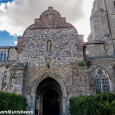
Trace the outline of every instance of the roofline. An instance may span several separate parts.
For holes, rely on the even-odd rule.
[[[17,48],[17,46],[0,46],[0,49],[6,49],[13,48]]]
[[[91,42],[84,42],[83,45],[85,46],[86,45],[99,44],[104,44],[104,41],[95,41]]]

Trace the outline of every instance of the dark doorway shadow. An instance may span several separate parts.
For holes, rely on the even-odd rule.
[[[55,90],[51,89],[50,89],[46,91],[43,96],[43,115],[60,115],[60,99],[59,95]]]

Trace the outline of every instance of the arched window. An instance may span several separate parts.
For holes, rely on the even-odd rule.
[[[49,41],[48,39],[47,44],[47,51],[51,51],[52,44],[50,39]]]
[[[1,52],[0,55],[0,61],[5,61],[7,58],[7,56],[6,52]]]
[[[106,72],[107,71],[101,70],[99,67],[95,73],[94,77],[95,81],[96,93],[109,92],[110,90],[109,85],[109,81],[108,76]]]
[[[0,61],[4,60],[3,59],[3,53],[0,53]]]

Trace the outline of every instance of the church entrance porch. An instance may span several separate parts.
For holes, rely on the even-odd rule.
[[[58,82],[55,80],[49,77],[47,77],[47,78],[41,81],[38,86],[36,92],[36,99],[35,103],[36,115],[62,115],[62,97],[63,97],[61,88]]]

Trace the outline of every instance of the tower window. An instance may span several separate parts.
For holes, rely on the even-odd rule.
[[[105,71],[100,69],[100,67],[96,72],[94,77],[95,81],[95,85],[96,93],[99,93],[106,92],[106,93],[110,91],[109,84],[109,80],[107,75]]]
[[[52,44],[51,40],[48,40],[47,43],[47,51],[51,51]]]

